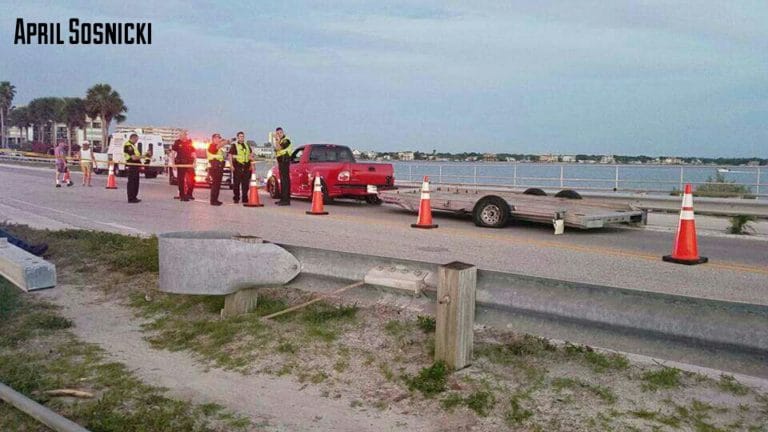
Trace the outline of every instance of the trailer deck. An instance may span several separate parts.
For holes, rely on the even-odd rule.
[[[510,219],[539,223],[552,224],[556,234],[561,234],[566,226],[571,228],[586,229],[601,228],[609,224],[631,223],[636,224],[644,223],[646,219],[646,211],[632,209],[627,205],[603,202],[595,200],[560,198],[509,192],[489,191],[450,187],[439,187],[430,193],[432,211],[447,212],[472,215],[476,225],[487,227],[503,227]],[[384,203],[395,205],[412,212],[418,212],[421,196],[420,188],[383,191],[378,194]]]

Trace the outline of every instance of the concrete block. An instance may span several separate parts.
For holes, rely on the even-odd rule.
[[[403,291],[413,295],[420,295],[428,286],[427,280],[434,281],[436,280],[432,272],[425,269],[416,269],[403,266],[390,266],[380,265],[370,269],[365,275],[364,280],[366,284],[381,286]]]
[[[7,238],[0,238],[0,274],[26,292],[41,289],[54,287],[56,284],[56,272],[55,265],[7,242]]]
[[[159,290],[166,292],[184,294],[215,295],[224,295],[233,293],[242,289],[260,286],[277,286],[286,284],[298,275],[301,269],[299,261],[290,253],[281,247],[272,243],[265,243],[260,238],[243,236],[233,232],[204,231],[200,232],[181,232],[167,233],[159,235]]]

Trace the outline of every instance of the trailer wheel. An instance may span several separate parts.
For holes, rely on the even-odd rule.
[[[542,196],[547,196],[546,192],[539,188],[528,188],[522,193],[527,195]]]
[[[582,196],[577,192],[573,190],[569,189],[564,189],[559,192],[554,196],[558,198],[574,199],[578,200],[582,199]]]
[[[507,225],[510,215],[510,211],[509,206],[506,201],[498,197],[490,196],[482,199],[476,204],[473,213],[473,220],[476,225],[482,227],[501,228]]]

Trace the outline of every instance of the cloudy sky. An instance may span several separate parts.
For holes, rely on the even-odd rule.
[[[617,1],[593,0],[483,1],[289,1],[276,2],[88,1],[24,2],[0,0],[0,80],[9,80],[17,87],[17,105],[42,96],[79,96],[95,83],[108,82],[121,93],[129,109],[127,124],[183,126],[201,137],[216,130],[228,135],[242,129],[253,139],[264,140],[269,130],[281,124],[297,142],[336,142],[363,149],[388,150],[592,153],[768,157],[768,1]],[[152,46],[22,46],[12,44],[17,19],[60,22],[65,30],[71,16],[86,21],[150,21],[153,29]]]

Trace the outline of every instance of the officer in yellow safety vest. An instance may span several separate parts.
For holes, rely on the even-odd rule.
[[[233,200],[235,204],[239,203],[241,195],[244,204],[248,204],[248,191],[251,172],[251,165],[253,158],[251,148],[246,141],[244,133],[241,131],[236,134],[236,142],[231,145],[229,152],[233,171],[232,176],[232,180]]]
[[[127,170],[127,198],[129,203],[139,203],[141,200],[137,198],[139,190],[139,177],[140,171],[141,155],[136,144],[138,140],[138,135],[134,133],[130,135],[129,140],[124,143],[123,152]]]
[[[207,150],[208,170],[211,181],[210,205],[216,206],[220,206],[224,203],[218,200],[225,161],[225,154],[223,149],[224,145],[220,134],[216,133],[212,135],[211,142]]]
[[[274,144],[280,179],[280,200],[276,202],[277,205],[284,206],[290,205],[291,194],[290,173],[290,162],[292,151],[291,141],[285,134],[281,127],[277,127],[275,131],[276,139]]]

